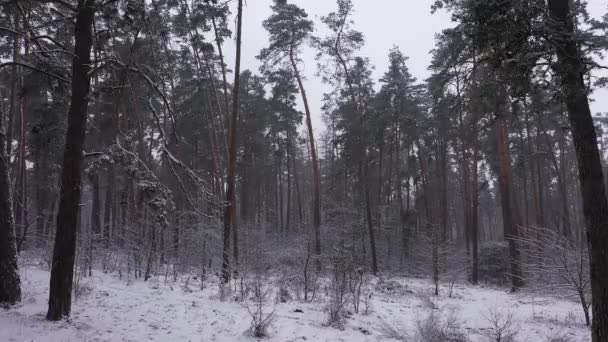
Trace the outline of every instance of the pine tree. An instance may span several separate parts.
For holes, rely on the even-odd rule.
[[[270,35],[270,46],[261,51],[259,58],[264,61],[267,66],[271,65],[289,63],[298,84],[305,110],[313,178],[312,229],[314,236],[314,250],[318,257],[321,253],[321,238],[320,234],[321,218],[320,179],[319,164],[312,123],[310,107],[298,65],[301,46],[309,39],[313,30],[313,22],[307,19],[308,15],[304,10],[284,0],[276,0],[272,7],[273,13],[263,24]],[[317,258],[317,270],[321,267]]]
[[[235,187],[236,183],[237,141],[237,131],[239,123],[239,113],[240,105],[239,100],[240,88],[241,46],[243,1],[239,0],[238,4],[237,15],[236,57],[235,63],[232,108],[232,114],[230,123],[229,140],[229,155],[226,199],[227,203],[224,216],[223,244],[222,281],[226,285],[230,279],[230,246],[231,232],[234,252],[234,270],[238,270],[238,238],[236,208],[236,191]]]
[[[561,84],[561,89],[567,109],[577,156],[579,180],[583,199],[583,209],[587,232],[587,241],[589,245],[592,298],[592,340],[596,342],[605,341],[608,337],[608,273],[605,268],[608,263],[608,202],[606,195],[604,178],[594,123],[591,115],[584,77],[585,71],[579,46],[575,38],[575,31],[572,16],[571,2],[567,0],[548,0],[549,15],[546,20],[550,38],[559,60],[557,70]]]
[[[72,290],[78,219],[80,203],[83,154],[88,108],[88,99],[91,82],[91,53],[93,42],[93,27],[96,5],[94,0],[85,0],[80,3],[74,31],[75,43],[72,70],[72,91],[70,107],[68,114],[68,121],[62,170],[60,200],[57,218],[57,228],[52,263],[47,319],[54,321],[59,320],[70,315]]]

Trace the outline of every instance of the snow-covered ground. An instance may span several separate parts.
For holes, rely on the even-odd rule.
[[[21,267],[23,303],[9,311],[0,309],[0,341],[240,341],[256,341],[245,332],[250,327],[251,317],[243,303],[219,300],[217,286],[213,284],[201,291],[197,283],[190,281],[187,289],[183,280],[165,285],[164,278],[130,281],[97,271],[91,277],[80,280],[81,295],[74,300],[71,318],[67,321],[49,322],[45,320],[47,304],[49,272],[32,265]],[[455,285],[452,299],[445,294],[439,297],[428,296],[431,287],[428,281],[417,279],[393,279],[388,281],[373,280],[370,286],[372,292],[370,312],[351,315],[345,322],[343,329],[326,326],[327,315],[324,311],[326,299],[321,296],[316,303],[306,304],[296,301],[269,305],[275,310],[275,318],[270,327],[268,341],[413,341],[418,326],[434,311],[445,320],[450,314],[461,330],[471,341],[492,341],[487,337],[492,331],[491,317],[513,315],[512,329],[518,332],[515,341],[590,341],[589,329],[584,326],[583,315],[576,303],[546,298],[536,298],[512,295],[501,289]]]

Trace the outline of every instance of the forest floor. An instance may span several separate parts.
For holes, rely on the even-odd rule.
[[[456,284],[451,298],[447,296],[448,286],[441,288],[442,293],[439,297],[431,296],[431,285],[428,280],[403,278],[381,281],[373,278],[368,285],[372,295],[367,306],[362,301],[360,314],[350,314],[341,328],[327,327],[327,297],[321,292],[314,303],[303,303],[293,300],[286,303],[269,302],[267,311],[274,311],[274,319],[270,325],[268,341],[418,341],[422,331],[442,326],[457,331],[471,341],[497,341],[490,338],[495,332],[495,327],[506,326],[505,330],[516,333],[514,341],[590,341],[590,330],[585,327],[582,312],[576,302],[509,294],[507,290],[479,286],[475,287]],[[250,326],[251,317],[245,305],[235,301],[219,301],[217,284],[209,284],[205,290],[199,290],[200,284],[195,280],[164,283],[164,276],[146,281],[121,279],[116,275],[94,271],[92,277],[83,278],[78,286],[80,293],[74,300],[71,319],[58,322],[45,321],[48,294],[49,272],[40,265],[21,266],[23,301],[19,306],[8,310],[0,310],[0,341],[7,341],[205,341],[256,341],[246,332]],[[431,312],[434,318],[429,320]]]

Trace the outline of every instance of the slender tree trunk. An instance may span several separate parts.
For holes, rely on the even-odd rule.
[[[440,235],[438,230],[438,226],[435,222],[434,216],[437,212],[437,210],[432,210],[431,205],[431,200],[435,200],[430,198],[433,192],[427,178],[430,177],[426,156],[423,156],[423,150],[419,143],[418,157],[420,165],[421,178],[423,195],[423,203],[426,223],[425,224],[426,229],[430,233],[432,277],[434,285],[434,294],[439,296],[439,253]]]
[[[19,172],[18,179],[18,198],[16,219],[17,229],[22,234],[18,234],[17,248],[19,252],[26,237],[27,223],[27,194],[26,190],[27,186],[26,159],[27,131],[28,95],[24,77],[22,80],[21,114],[21,115],[20,122],[19,153],[19,164],[18,168]],[[25,48],[25,53],[29,54],[29,45],[26,39]]]
[[[150,279],[152,275],[152,268],[154,267],[154,263],[156,256],[157,243],[156,240],[156,233],[157,227],[154,226],[150,227],[149,243],[150,245],[148,253],[145,272],[144,277],[144,282]]]
[[[101,235],[102,223],[102,218],[100,198],[100,179],[99,174],[95,174],[91,177],[92,189],[92,200],[90,224],[91,228],[90,232],[89,245],[89,273],[91,273],[91,269],[93,265],[93,259],[95,255],[95,249],[96,249]]]
[[[503,216],[504,235],[509,245],[510,262],[511,268],[512,291],[518,291],[524,284],[520,268],[520,254],[515,239],[519,236],[518,231],[520,224],[520,220],[512,187],[512,181],[511,162],[509,148],[509,141],[507,124],[505,121],[505,108],[504,103],[506,95],[503,88],[497,93],[495,114],[496,118],[495,123],[496,127],[498,170],[499,183]]]
[[[92,187],[92,200],[91,223],[91,227],[93,234],[98,235],[101,233],[102,222],[102,218],[100,198],[100,179],[99,174],[96,174],[91,177]]]
[[[407,213],[403,201],[403,194],[402,185],[403,177],[401,169],[401,127],[398,125],[396,138],[394,143],[395,155],[395,169],[396,183],[395,187],[397,191],[397,196],[399,208],[399,219],[402,238],[402,247],[401,260],[402,260],[409,255],[409,231],[407,225]],[[408,197],[409,195],[409,184],[408,187]]]
[[[104,216],[103,239],[105,248],[109,248],[111,239],[111,234],[113,226],[113,217],[117,213],[113,211],[113,207],[114,179],[114,171],[112,166],[108,169],[107,178],[107,186],[105,198],[104,212]]]
[[[386,177],[386,183],[384,180],[384,172],[381,172],[382,168],[380,164],[378,175],[379,173],[378,185],[380,188],[385,187],[382,191],[379,188],[378,193],[378,203],[383,203],[383,201],[388,205],[392,203],[393,199],[392,181],[394,168],[393,164],[399,162],[398,157],[393,155],[392,151],[387,153],[388,159],[388,166],[386,169],[387,174]],[[389,146],[394,146],[394,141],[391,141]],[[379,157],[382,162],[382,151]],[[392,139],[395,140],[396,138],[396,132]],[[396,127],[395,130],[399,130]],[[383,195],[386,198],[382,198]],[[389,147],[389,152],[391,150]]]
[[[9,161],[6,151],[6,137],[3,125],[4,122],[2,113],[0,111],[0,195],[0,226],[0,307],[7,305],[13,305],[21,300],[20,280],[18,270],[16,240],[14,226],[12,205],[9,176]]]
[[[522,192],[524,213],[523,214],[523,223],[525,227],[529,227],[529,209],[528,170],[528,161],[529,159],[524,136],[523,124],[519,132],[520,148],[520,152],[522,156],[522,164],[521,175],[523,186]]]
[[[539,200],[537,180],[539,179],[535,175],[536,164],[536,159],[531,156],[535,153],[532,148],[531,137],[531,126],[529,120],[529,116],[526,110],[525,117],[526,143],[528,154],[527,158],[528,162],[529,168],[530,181],[532,190],[532,199],[534,211],[534,224],[539,225],[538,213],[540,209],[539,208]]]
[[[471,228],[472,266],[471,281],[474,285],[478,284],[479,270],[478,249],[479,231],[478,233],[479,199],[479,183],[478,179],[479,159],[479,144],[478,137],[477,124],[476,121],[473,135],[473,139],[475,139],[473,149],[473,172],[471,182],[472,180],[472,199],[471,222]]]
[[[380,142],[378,160],[377,183],[376,202],[380,204],[384,202],[382,197],[383,191],[383,168],[384,146],[384,135],[380,138]],[[390,185],[391,181],[390,172],[389,173],[389,181],[386,183]],[[389,196],[387,191],[387,199],[386,203],[388,204],[388,200]],[[391,167],[389,162],[389,171]],[[390,157],[389,160],[393,160]],[[391,153],[388,155],[391,156]]]
[[[298,171],[296,165],[296,160],[295,155],[292,160],[293,170],[293,175],[296,194],[296,197],[298,209],[298,214],[299,222],[300,224],[304,221],[303,220],[302,195],[300,189],[299,179],[298,175]],[[295,154],[295,149],[294,152]]]
[[[544,209],[544,199],[543,172],[542,167],[543,163],[543,159],[542,154],[538,153],[535,157],[536,167],[536,175],[537,180],[536,182],[538,189],[537,188],[538,200],[537,223],[540,227],[546,228]],[[542,132],[539,125],[537,130],[536,141],[536,150],[537,152],[541,150],[541,147],[539,142]]]
[[[282,231],[284,227],[284,214],[283,210],[284,206],[283,185],[282,168],[282,152],[279,146],[279,149],[277,159],[277,173],[278,185],[277,189],[278,199],[277,211],[279,219],[279,224],[276,231]]]
[[[240,218],[241,222],[245,222],[247,224],[251,222],[250,205],[250,196],[251,180],[252,176],[251,167],[252,160],[251,159],[252,153],[247,148],[248,144],[245,142],[245,149],[244,158],[245,160],[241,176],[242,181],[241,182],[240,210]],[[254,205],[258,205],[255,202]]]
[[[37,150],[35,154],[36,157],[34,170],[35,196],[35,203],[37,216],[36,221],[36,247],[40,247],[44,246],[44,229],[46,221],[46,209],[48,208],[47,201],[47,194],[49,190],[47,182],[45,182],[46,177],[44,173],[50,171],[47,166],[49,157],[47,150],[40,145],[42,144],[37,144],[36,148]]]
[[[119,224],[123,223],[120,218],[121,218],[121,209],[119,205],[119,199],[121,195],[120,190],[112,197],[112,210],[111,208],[112,216],[112,221],[110,234],[111,238],[111,244],[118,244],[120,243],[119,239],[120,235]],[[113,172],[113,168],[109,170]]]
[[[287,183],[286,206],[286,213],[285,226],[286,234],[290,230],[291,218],[291,201],[292,193],[291,182],[292,184],[291,175],[291,162],[292,158],[291,154],[292,150],[291,145],[291,137],[288,131],[287,133],[286,165],[287,173]]]
[[[20,123],[18,147],[19,151],[18,160],[17,186],[14,203],[15,217],[15,227],[17,239],[17,251],[20,252],[23,243],[26,237],[26,208],[27,204],[26,189],[26,158],[25,154],[27,141],[26,140],[27,110],[28,112],[28,99],[27,88],[24,75],[20,79],[21,88],[20,111]],[[29,55],[29,44],[26,35],[24,41],[24,54]],[[24,20],[24,28],[26,26]]]
[[[88,98],[90,87],[91,51],[93,39],[92,29],[96,7],[95,0],[83,0],[79,6],[75,26],[75,44],[72,68],[72,91],[65,145],[59,208],[57,216],[57,229],[52,264],[47,319],[55,321],[70,315],[71,308],[71,298],[78,218],[80,204],[81,184],[81,173],[87,116]]]
[[[370,193],[369,174],[368,168],[367,154],[366,150],[363,154],[362,165],[362,177],[364,185],[365,206],[366,214],[366,218],[372,256],[372,273],[376,276],[378,272],[377,255],[374,228],[373,226]]]
[[[10,167],[10,160],[12,152],[13,133],[14,119],[16,115],[17,97],[17,66],[12,64],[10,74],[10,96],[8,120],[8,126],[6,129],[6,146],[7,162]],[[13,62],[17,62],[19,51],[19,36],[14,34],[13,43]],[[19,17],[17,13],[14,14],[14,22],[15,30],[19,31]]]
[[[447,129],[445,121],[445,118],[441,118],[439,137],[440,136],[439,156],[440,160],[439,170],[440,186],[439,197],[441,224],[441,241],[447,241],[450,237],[448,225],[448,193],[447,189],[448,185],[448,171],[447,142],[445,137],[447,134]]]
[[[463,181],[463,188],[464,199],[463,203],[464,207],[464,227],[465,243],[466,247],[467,255],[470,256],[471,240],[471,210],[470,212],[471,204],[471,190],[470,171],[469,167],[470,163],[468,156],[468,152],[465,146],[465,143],[463,139],[462,144],[462,155],[463,163],[462,161]]]
[[[566,173],[567,167],[567,162],[565,148],[566,150],[565,136],[565,132],[561,132],[559,139],[560,157],[559,169],[561,190],[560,192],[561,196],[562,214],[562,227],[564,236],[572,239],[573,235],[571,229],[569,208],[568,195],[568,182]]]
[[[235,62],[232,110],[232,117],[230,122],[229,143],[229,158],[226,199],[227,203],[224,216],[223,246],[222,283],[227,284],[230,279],[230,243],[232,232],[232,236],[234,263],[234,270],[238,269],[238,235],[236,218],[236,191],[235,187],[237,154],[237,132],[239,121],[239,110],[240,104],[239,100],[240,88],[241,49],[243,0],[238,0],[236,48],[236,58]]]
[[[608,262],[608,204],[600,155],[598,150],[597,139],[593,120],[591,115],[584,78],[585,70],[579,49],[575,40],[575,32],[569,0],[548,0],[550,14],[551,40],[557,44],[556,49],[559,61],[557,70],[560,77],[562,90],[567,108],[577,157],[580,183],[583,201],[583,209],[587,231],[587,241],[589,245],[592,298],[592,342],[602,342],[608,340],[608,273],[606,269]]]

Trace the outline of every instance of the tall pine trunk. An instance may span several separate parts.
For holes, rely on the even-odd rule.
[[[235,190],[237,147],[237,132],[239,116],[239,108],[240,104],[239,100],[240,78],[241,50],[242,24],[242,12],[243,0],[238,0],[237,25],[235,73],[233,91],[232,116],[230,123],[229,142],[229,158],[226,199],[227,203],[224,215],[223,246],[222,281],[226,285],[230,279],[230,243],[232,232],[232,238],[234,257],[234,269],[238,268],[238,235],[236,217],[236,188]]]
[[[93,24],[95,12],[95,0],[82,0],[79,5],[75,26],[75,40],[74,55],[72,67],[72,92],[69,112],[61,179],[60,201],[57,217],[57,228],[53,256],[51,273],[48,311],[46,316],[48,320],[59,320],[69,315],[71,310],[71,298],[76,242],[77,229],[81,190],[81,171],[83,159],[83,147],[85,139],[89,90],[91,81],[90,68],[93,37]]]
[[[601,160],[598,148],[596,133],[590,110],[584,78],[585,69],[575,37],[575,32],[569,0],[548,0],[550,15],[551,40],[556,44],[556,50],[559,61],[557,69],[565,102],[567,107],[578,162],[579,178],[582,194],[584,214],[587,232],[587,240],[589,247],[592,296],[592,342],[599,342],[608,340],[608,273],[605,268],[608,263],[608,203],[606,196]]]
[[[512,291],[517,291],[524,285],[520,268],[520,254],[515,240],[518,236],[518,230],[520,225],[520,220],[515,197],[512,187],[512,180],[511,161],[509,147],[508,127],[504,117],[506,109],[504,103],[506,95],[504,89],[498,91],[496,102],[495,122],[497,145],[498,171],[498,176],[503,217],[504,234],[509,246],[509,252],[511,271]]]

